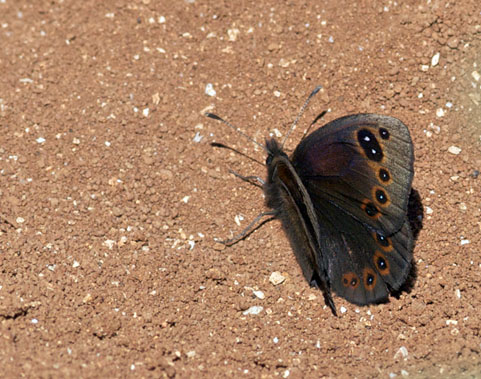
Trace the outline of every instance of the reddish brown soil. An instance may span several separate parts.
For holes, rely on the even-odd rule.
[[[3,376],[48,377],[268,376],[295,377],[462,377],[481,376],[481,176],[481,78],[481,7],[478,0],[384,1],[327,0],[322,2],[236,1],[26,1],[0,0],[0,365]],[[306,284],[278,221],[270,222],[230,249],[213,242],[214,237],[226,238],[243,229],[264,207],[261,191],[229,174],[229,168],[246,175],[265,175],[265,168],[228,150],[211,148],[211,141],[223,142],[262,161],[264,153],[223,125],[202,116],[206,109],[216,112],[261,141],[276,128],[284,135],[310,91],[319,83],[325,88],[311,103],[287,145],[290,152],[316,115],[329,108],[321,123],[349,113],[374,112],[399,117],[411,128],[416,157],[414,187],[420,194],[425,217],[414,251],[417,275],[411,290],[383,305],[359,307],[335,297],[337,307],[347,309],[336,319],[325,306],[321,293]],[[280,271],[287,279],[276,287],[268,281],[272,272]],[[243,315],[250,306],[264,307],[258,315]],[[209,82],[217,93],[211,98],[204,91]],[[447,151],[452,145],[462,149],[457,155]],[[255,297],[253,290],[263,291],[265,299]],[[439,52],[439,63],[431,64]]]

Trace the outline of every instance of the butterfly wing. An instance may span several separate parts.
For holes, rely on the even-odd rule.
[[[269,154],[267,165],[268,169],[268,177],[264,186],[267,206],[275,210],[275,217],[280,220],[306,280],[310,283],[315,279],[323,291],[327,303],[336,315],[336,310],[330,292],[331,286],[329,282],[328,271],[328,255],[319,254],[320,241],[323,236],[317,216],[309,195],[293,167],[287,156],[280,148],[275,140],[270,140],[265,143]]]
[[[329,123],[306,138],[296,149],[291,160],[295,169],[306,189],[315,210],[321,236],[319,254],[327,258],[328,274],[329,281],[334,291],[351,302],[362,305],[381,301],[387,297],[391,290],[399,289],[406,279],[411,267],[413,239],[406,215],[413,174],[413,148],[408,129],[402,122],[392,117],[368,114],[344,117]]]
[[[363,305],[380,302],[386,299],[392,290],[398,290],[404,283],[409,273],[411,267],[413,240],[410,228],[406,218],[400,230],[389,237],[385,237],[370,229],[352,217],[345,216],[340,220],[339,209],[330,205],[315,203],[314,205],[321,227],[321,232],[325,238],[321,238],[321,245],[319,254],[327,256],[329,282],[333,290],[340,296],[355,304]]]
[[[330,203],[347,215],[351,216],[384,236],[389,236],[401,229],[405,221],[409,196],[413,175],[413,147],[408,129],[401,121],[393,117],[370,114],[358,114],[337,119],[312,133],[300,143],[294,152],[291,161],[314,203]]]

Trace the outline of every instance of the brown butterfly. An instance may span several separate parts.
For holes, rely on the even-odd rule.
[[[266,213],[280,220],[306,280],[322,288],[327,303],[336,315],[331,291],[353,303],[363,305],[385,301],[391,292],[400,288],[406,280],[411,268],[413,239],[407,216],[409,196],[413,177],[413,146],[408,128],[397,118],[373,114],[355,114],[334,120],[313,132],[300,142],[290,158],[283,150],[282,146],[274,138],[265,140],[267,179],[262,183],[267,205],[272,211]],[[214,114],[206,115],[227,123]],[[319,86],[311,94],[308,100],[318,91]]]

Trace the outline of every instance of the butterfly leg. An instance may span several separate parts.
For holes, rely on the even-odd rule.
[[[235,244],[246,237],[259,228],[264,224],[274,219],[275,213],[274,211],[265,212],[261,213],[240,233],[234,237],[230,239],[219,241],[218,242],[223,244],[227,246],[231,246]],[[255,226],[264,216],[271,216],[269,219],[265,220],[256,226]]]
[[[261,178],[257,176],[244,176],[232,170],[229,170],[230,173],[244,181],[245,181],[260,188],[265,184],[265,181]],[[256,181],[260,183],[258,183],[254,182]]]

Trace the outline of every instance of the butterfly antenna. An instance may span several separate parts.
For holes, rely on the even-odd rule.
[[[298,115],[294,121],[291,127],[288,131],[281,145],[281,147],[283,147],[287,139],[291,133],[295,128],[300,118],[304,112],[313,96],[317,94],[322,88],[321,84],[314,89],[308,97],[301,109]]]
[[[227,121],[216,115],[212,113],[205,113],[205,117],[206,116],[215,120],[221,121],[223,123],[247,139],[260,147],[265,151],[267,152],[267,151],[266,147],[255,140],[254,139],[243,132],[238,128],[233,125]]]

